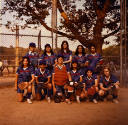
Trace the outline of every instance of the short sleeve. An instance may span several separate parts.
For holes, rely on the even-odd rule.
[[[21,67],[18,67],[17,72],[16,70],[16,74],[20,74],[20,71]]]
[[[113,74],[111,77],[112,82],[115,83],[118,81],[119,81]]]

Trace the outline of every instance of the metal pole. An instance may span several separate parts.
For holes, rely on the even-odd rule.
[[[122,53],[123,55],[122,50],[122,28],[123,30],[122,21],[123,21],[122,18],[122,0],[120,0],[120,21],[121,19],[120,23],[121,27],[120,25],[120,80],[121,86],[123,84],[122,80],[123,82],[123,63],[122,60],[123,62],[122,57]]]
[[[16,57],[15,62],[16,68],[15,68],[17,71],[17,67],[19,66],[19,27],[20,26],[16,25]]]
[[[127,24],[126,19],[127,15],[126,10],[127,12],[126,5],[126,0],[125,1],[124,5],[125,3],[124,7],[125,5],[125,10],[124,8],[125,11],[124,16],[125,14],[124,19],[124,30],[125,40],[124,38],[125,44],[125,48],[124,46],[125,50],[125,76],[126,74],[124,81],[126,87],[126,83],[127,71],[127,35],[126,37],[127,31]]]
[[[57,39],[55,35],[55,39],[54,38],[54,34],[53,30],[56,30],[57,28],[57,0],[52,0],[52,48],[53,46],[54,40],[55,40],[55,47],[57,50]]]

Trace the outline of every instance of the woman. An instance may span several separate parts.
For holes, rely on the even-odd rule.
[[[82,45],[78,45],[74,56],[73,55],[73,60],[76,60],[77,61],[79,66],[82,73],[85,74],[86,70],[87,63],[86,65],[85,61],[86,62],[85,50],[83,46]]]
[[[21,84],[24,83],[26,84],[26,88],[25,89],[27,89],[27,101],[30,105],[32,102],[30,98],[32,93],[32,84],[34,80],[34,73],[33,69],[30,65],[30,61],[28,57],[23,57],[22,60],[21,64],[18,68],[16,73],[15,88],[16,89],[18,94],[18,98],[19,102],[22,102],[24,98],[23,97],[24,89],[22,89],[20,87]]]
[[[41,60],[44,60],[46,63],[47,69],[50,71],[54,70],[53,69],[54,64],[56,64],[57,63],[56,58],[56,56],[52,50],[51,46],[49,45],[51,44],[46,44],[45,47],[44,52],[41,57]]]
[[[63,63],[66,65],[67,70],[71,69],[70,68],[70,64],[72,61],[72,51],[69,50],[69,45],[67,41],[63,41],[61,45],[61,49],[59,53],[60,56],[61,54],[64,58],[63,57],[64,61]]]
[[[99,74],[101,70],[101,68],[100,70],[102,63],[103,65],[103,60],[101,55],[96,52],[96,47],[93,45],[90,46],[90,52],[91,52],[88,56],[87,54],[87,59],[86,63],[88,64],[88,67],[92,69],[92,70],[95,74]]]

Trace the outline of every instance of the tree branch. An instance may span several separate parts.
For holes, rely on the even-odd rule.
[[[27,0],[26,3],[26,5],[29,11],[38,18],[40,22],[47,30],[52,31],[55,33],[59,34],[68,38],[76,39],[75,38],[75,37],[71,35],[69,35],[60,31],[50,28],[41,18],[42,17],[38,16],[39,15],[35,13],[34,9],[32,9],[29,5],[29,0]]]
[[[114,35],[116,33],[120,30],[120,27],[118,28],[114,31],[102,37],[103,40],[109,37],[110,36]]]

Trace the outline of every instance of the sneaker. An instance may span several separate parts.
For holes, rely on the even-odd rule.
[[[78,95],[76,98],[77,103],[80,104],[80,102],[81,104],[80,99]]]
[[[32,104],[32,103],[31,99],[27,99],[28,104]]]
[[[113,103],[118,104],[120,102],[116,99],[113,99]]]
[[[96,105],[98,103],[96,99],[93,99],[93,101]]]
[[[30,99],[33,100],[34,99],[32,93]]]
[[[49,103],[51,103],[51,101],[50,97],[47,97],[48,104]]]
[[[71,101],[68,99],[65,100],[67,104],[71,104]]]

